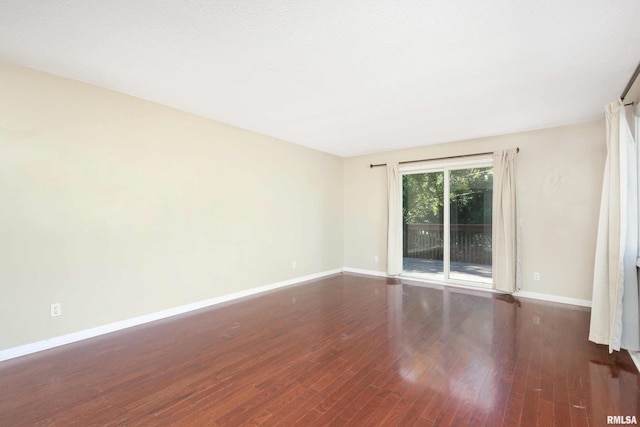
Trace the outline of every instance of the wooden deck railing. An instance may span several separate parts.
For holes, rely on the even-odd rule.
[[[491,224],[470,225],[462,224],[451,224],[451,262],[460,262],[484,264],[491,264],[491,239],[492,229]],[[442,224],[403,224],[403,256],[413,258],[443,260],[444,237]]]

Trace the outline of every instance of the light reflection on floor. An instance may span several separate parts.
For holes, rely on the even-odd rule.
[[[494,405],[494,394],[485,390],[495,390],[493,383],[496,379],[495,359],[491,353],[493,337],[493,311],[506,303],[491,298],[491,294],[480,295],[446,287],[439,289],[405,284],[388,286],[388,315],[390,332],[397,354],[401,354],[398,364],[398,370],[404,380],[412,384],[420,384],[440,392],[444,389],[449,397],[466,401],[476,401],[476,409],[489,411]],[[468,310],[469,316],[459,315],[464,306],[472,303],[475,310]],[[484,390],[482,396],[478,396],[480,389]]]

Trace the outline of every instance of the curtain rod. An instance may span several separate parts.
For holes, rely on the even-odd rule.
[[[443,160],[459,158],[467,157],[493,154],[493,152],[483,152],[481,153],[476,153],[463,155],[459,155],[443,157],[427,159],[414,160],[408,161],[404,161],[398,163],[400,164],[405,164],[422,162],[426,161]],[[388,164],[383,163],[381,164],[370,164],[370,168],[385,166]],[[516,153],[520,152],[518,147]]]
[[[640,74],[640,63],[639,63],[629,81],[623,91],[620,97],[621,100],[623,101],[633,85]]]

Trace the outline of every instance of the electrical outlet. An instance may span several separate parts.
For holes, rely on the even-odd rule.
[[[51,318],[52,317],[56,317],[61,315],[61,303],[53,303],[55,304],[51,304],[50,311]]]
[[[533,280],[536,281],[540,281],[540,273],[538,272],[534,272],[533,275]]]
[[[376,255],[374,258],[374,262],[377,263],[379,263],[379,256]]]
[[[292,261],[292,268],[296,269],[295,268],[297,267],[297,263],[294,259],[294,261]]]

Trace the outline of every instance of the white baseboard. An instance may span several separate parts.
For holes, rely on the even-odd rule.
[[[148,314],[125,320],[44,340],[0,351],[0,362],[71,343],[154,321],[181,314],[229,301],[249,296],[319,278],[343,272],[339,268],[279,282],[213,298]]]
[[[256,294],[343,272],[353,273],[379,277],[389,277],[385,272],[363,269],[345,267],[326,271],[275,283],[181,306],[172,308],[101,326],[64,335],[0,351],[0,362],[22,356],[120,330],[173,316]],[[591,307],[591,301],[564,297],[525,291],[517,291],[513,296],[587,307]],[[631,355],[640,371],[640,354]]]
[[[381,277],[390,277],[384,272],[371,270],[354,268],[344,267],[341,271],[345,272],[368,275],[372,276]]]
[[[566,304],[587,307],[591,307],[591,301],[589,300],[578,299],[566,297],[552,295],[520,290],[512,294],[514,297],[518,297],[545,301],[561,303]]]
[[[640,352],[632,351],[628,351],[629,354],[639,372],[640,372]]]
[[[514,297],[518,297],[566,304],[587,307],[591,307],[591,302],[592,301],[539,293],[527,291],[518,291],[513,294]],[[407,280],[414,281],[422,281],[438,285],[463,288],[468,289],[491,292],[494,294],[495,290],[478,287],[467,286],[431,280],[408,277],[400,277]],[[379,277],[390,277],[384,272],[356,268],[344,267],[342,271],[347,272],[369,275]]]

